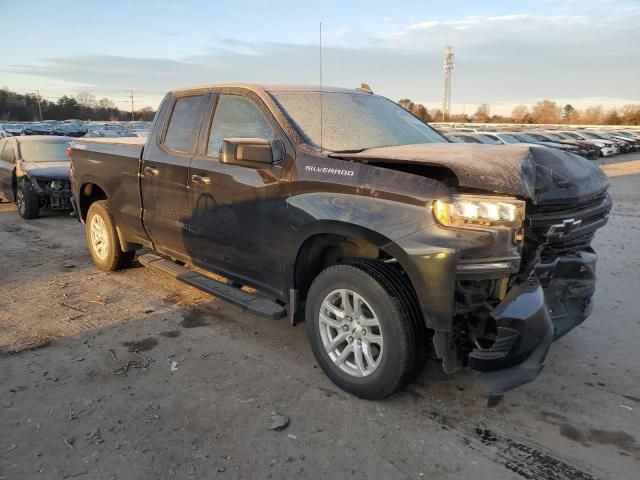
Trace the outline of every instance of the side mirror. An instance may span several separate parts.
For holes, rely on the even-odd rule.
[[[281,153],[282,149],[279,140],[275,140],[273,147],[268,140],[260,138],[225,138],[222,142],[219,160],[223,163],[237,165],[252,168],[265,168],[270,165],[281,160]]]

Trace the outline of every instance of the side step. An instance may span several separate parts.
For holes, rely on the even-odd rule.
[[[146,267],[154,269],[221,299],[240,307],[247,312],[272,319],[278,319],[286,316],[286,308],[266,298],[243,291],[237,288],[205,276],[154,254],[144,254],[137,259]]]

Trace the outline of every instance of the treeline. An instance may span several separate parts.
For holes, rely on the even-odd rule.
[[[40,98],[41,119],[38,103],[38,96],[34,94],[20,94],[3,87],[0,91],[0,120],[7,121],[27,121],[76,119],[102,121],[124,121],[131,120],[131,113],[118,109],[113,101],[107,98],[97,99],[92,93],[81,93],[74,96],[65,95],[59,98],[55,102]],[[134,119],[148,121],[152,120],[155,113],[151,107],[147,107],[134,112]]]
[[[553,101],[547,99],[538,102],[530,108],[524,105],[519,105],[514,108],[510,116],[492,114],[489,104],[480,104],[473,115],[461,114],[453,114],[443,120],[448,122],[469,123],[504,123],[535,124],[563,124],[586,125],[640,125],[640,105],[627,105],[621,108],[606,109],[600,105],[591,106],[583,110],[576,109],[570,103],[562,106]],[[415,103],[405,98],[397,102],[403,107],[425,121],[430,122],[443,122],[441,109],[428,110],[424,105]]]

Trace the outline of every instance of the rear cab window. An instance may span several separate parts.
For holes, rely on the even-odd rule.
[[[195,143],[203,112],[206,105],[205,95],[179,97],[174,105],[164,137],[163,143],[165,147],[172,151],[184,153],[195,153]]]

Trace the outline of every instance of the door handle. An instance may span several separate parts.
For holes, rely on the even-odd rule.
[[[157,176],[159,172],[158,168],[146,166],[143,170],[145,174],[149,175],[150,176]]]
[[[191,174],[191,179],[194,183],[202,185],[207,185],[211,184],[211,180],[210,177],[206,176],[196,175],[198,174],[193,174],[192,176]]]

